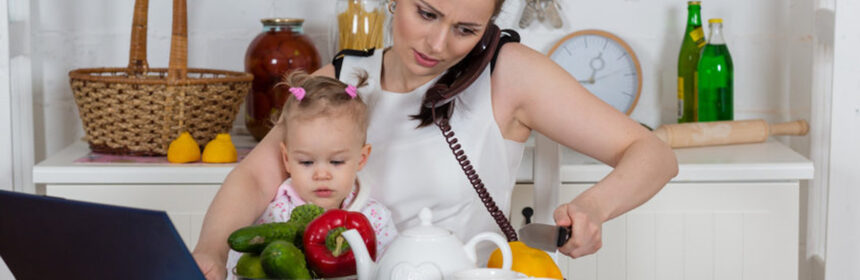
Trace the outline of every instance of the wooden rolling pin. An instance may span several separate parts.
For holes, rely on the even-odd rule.
[[[763,142],[771,135],[805,135],[809,128],[806,120],[800,120],[769,125],[766,121],[759,119],[754,120],[705,122],[661,125],[654,132],[657,136],[671,147],[676,148],[706,146]]]

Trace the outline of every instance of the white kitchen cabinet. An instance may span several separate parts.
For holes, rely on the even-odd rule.
[[[593,255],[575,259],[559,255],[558,261],[567,279],[580,280],[652,279],[657,280],[688,279],[748,279],[767,280],[798,279],[799,225],[799,182],[812,178],[813,170],[812,163],[779,142],[770,141],[765,143],[675,150],[679,163],[679,174],[653,198],[641,206],[604,224],[602,230],[603,248]],[[572,151],[563,149],[561,158],[559,203],[567,202],[612,171],[609,167]],[[512,205],[512,221],[516,227],[523,225],[521,209],[531,205],[533,185],[521,185],[516,188]]]
[[[798,279],[799,181],[813,178],[812,163],[779,142],[771,141],[765,143],[675,150],[680,164],[678,176],[652,199],[636,209],[603,225],[603,247],[597,254],[573,260],[565,256],[558,256],[559,264],[568,279],[610,280],[619,279],[775,279]],[[34,167],[34,180],[44,194],[87,201],[167,211],[189,249],[196,244],[205,212],[223,180],[234,164],[110,164],[72,163],[90,152],[85,142],[77,142]],[[562,148],[559,175],[561,182],[557,203],[569,201],[609,173],[611,168],[592,159]],[[511,220],[516,228],[523,224],[521,208],[532,205],[532,147],[527,147],[517,180],[520,184],[514,189]],[[238,146],[250,140],[240,137],[233,137]]]
[[[166,211],[168,215],[188,248],[193,249],[197,242],[205,213],[227,174],[231,171],[235,164],[205,164],[201,163],[185,164],[119,163],[102,164],[98,163],[74,163],[79,159],[88,155],[90,151],[86,142],[77,142],[35,166],[33,170],[34,181],[37,185],[37,192],[43,194],[71,199],[115,205]],[[237,146],[248,145],[251,140],[247,137],[232,137]]]
[[[205,213],[223,181],[236,164],[205,164],[201,163],[183,164],[127,163],[100,164],[96,163],[75,163],[79,159],[85,157],[90,153],[87,143],[81,141],[73,144],[38,164],[33,168],[33,177],[38,193],[65,198],[107,204],[166,211],[187,247],[192,250],[198,239]],[[528,147],[524,153],[524,161],[517,178],[518,182],[526,183],[531,182],[531,161],[532,149]],[[233,135],[233,141],[237,147],[250,147],[255,143],[248,135],[239,136]]]

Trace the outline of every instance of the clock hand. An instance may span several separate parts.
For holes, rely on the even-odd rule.
[[[580,83],[583,83],[594,84],[596,80],[595,79],[596,72],[603,69],[605,65],[605,64],[602,58],[602,52],[600,52],[598,56],[590,60],[589,66],[592,70],[592,72],[588,80],[580,81]],[[595,62],[598,62],[598,66],[595,66]]]
[[[598,80],[600,80],[609,76],[615,75],[616,74],[622,71],[624,69],[620,69],[615,71],[614,71],[610,73],[605,74],[595,78],[595,83]]]
[[[593,67],[592,69],[592,72],[590,77],[588,78],[590,79],[582,80],[577,80],[582,84],[594,84],[595,82],[595,76],[597,69],[596,71]]]

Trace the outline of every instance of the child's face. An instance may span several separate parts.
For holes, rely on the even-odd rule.
[[[288,120],[288,127],[286,135],[286,146],[282,141],[281,146],[282,157],[286,170],[292,178],[292,186],[305,202],[316,204],[326,209],[340,208],[342,202],[351,191],[356,179],[356,174],[364,165],[371,150],[370,145],[364,144],[362,140],[362,133],[353,118],[347,114],[338,114],[334,116],[319,117],[307,120],[296,119]]]

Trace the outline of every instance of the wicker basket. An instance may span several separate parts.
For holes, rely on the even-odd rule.
[[[216,134],[229,132],[235,117],[245,96],[251,87],[252,75],[247,73],[216,70],[187,68],[187,17],[186,0],[174,0],[172,33],[169,68],[149,68],[146,59],[146,40],[148,0],[136,0],[131,37],[129,64],[127,68],[94,68],[73,70],[69,74],[70,82],[90,147],[95,152],[117,154],[146,155],[165,155],[170,141],[184,131],[189,131],[200,146],[214,138]]]

